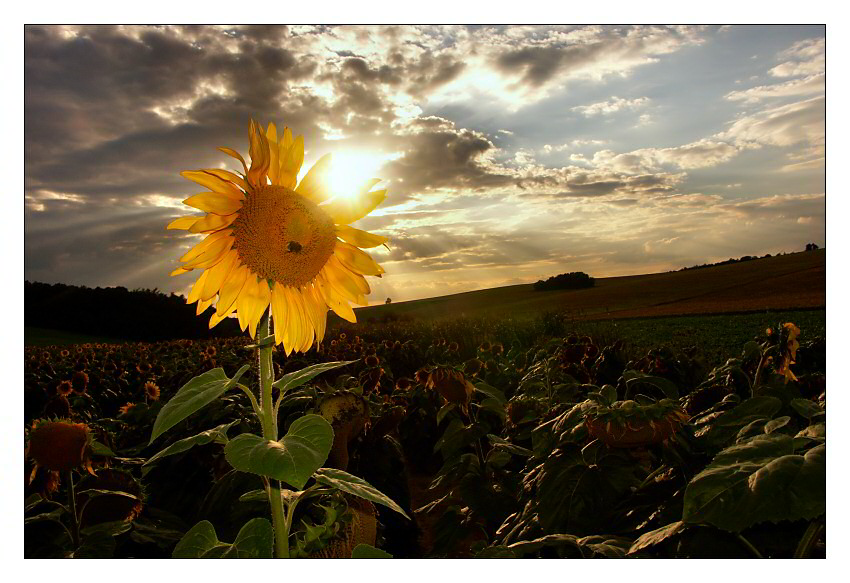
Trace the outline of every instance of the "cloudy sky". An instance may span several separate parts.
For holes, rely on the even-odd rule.
[[[168,277],[179,256],[198,239],[163,228],[173,218],[190,212],[180,201],[198,190],[178,172],[208,167],[236,169],[216,147],[225,145],[246,154],[249,119],[286,125],[305,138],[307,168],[324,153],[334,152],[336,188],[380,176],[389,192],[387,202],[356,226],[391,237],[390,249],[373,253],[388,273],[372,283],[372,301],[403,300],[525,282],[577,269],[598,277],[663,271],[743,255],[802,250],[807,242],[825,245],[825,44],[822,26],[630,26],[248,27],[90,27],[28,26],[25,30],[25,276],[27,280],[186,292],[194,276]]]

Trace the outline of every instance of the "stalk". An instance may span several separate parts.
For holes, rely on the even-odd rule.
[[[74,490],[73,474],[72,470],[68,470],[66,476],[69,487],[69,511],[72,522],[72,538],[73,544],[75,551],[80,545],[80,533],[79,522],[76,510],[75,489]]]
[[[264,439],[274,441],[278,440],[277,427],[277,421],[272,401],[272,385],[274,378],[272,358],[273,344],[264,344],[257,349],[259,365],[259,376],[261,403],[261,421]],[[289,558],[288,538],[289,530],[286,520],[281,496],[280,483],[276,480],[269,480],[267,490],[270,503],[275,534],[276,558]],[[271,327],[271,315],[268,309],[262,320],[258,334],[257,344],[270,335]]]

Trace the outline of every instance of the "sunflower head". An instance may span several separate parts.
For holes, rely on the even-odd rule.
[[[71,381],[65,380],[58,384],[57,388],[57,392],[59,395],[66,396],[70,394],[73,390],[73,385]]]
[[[321,158],[298,183],[296,179],[304,158],[303,137],[294,137],[287,127],[280,136],[274,123],[264,130],[252,120],[249,132],[251,166],[247,165],[241,155],[227,147],[219,149],[241,162],[243,173],[216,169],[182,172],[183,176],[210,190],[184,200],[186,204],[207,214],[177,218],[167,227],[207,236],[180,259],[184,264],[171,274],[177,275],[197,269],[202,272],[189,294],[188,303],[197,303],[198,315],[215,304],[210,328],[235,312],[241,328],[255,337],[257,326],[267,308],[271,308],[276,344],[283,344],[286,354],[305,351],[324,337],[328,308],[350,322],[357,321],[349,302],[366,306],[365,296],[371,292],[364,275],[379,276],[385,271],[360,249],[383,245],[388,239],[348,226],[371,212],[386,196],[386,190],[371,190],[381,180],[373,179],[352,191],[353,197],[332,200],[324,178],[330,162],[329,154]]]
[[[72,377],[71,382],[74,393],[75,392],[78,394],[82,394],[86,392],[89,380],[88,374],[82,371],[76,371]]]
[[[68,420],[61,420],[53,421],[39,420],[34,423],[29,435],[27,454],[40,467],[59,472],[66,471],[89,464],[92,438],[87,425],[80,423],[73,423]]]
[[[160,396],[160,388],[153,382],[149,381],[144,384],[144,392],[147,398],[154,401],[158,400]]]

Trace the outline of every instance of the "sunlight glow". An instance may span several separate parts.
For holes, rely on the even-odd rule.
[[[356,195],[360,187],[368,180],[374,178],[381,178],[380,170],[387,161],[398,157],[398,155],[363,151],[344,150],[333,153],[327,184],[333,197],[352,197]]]

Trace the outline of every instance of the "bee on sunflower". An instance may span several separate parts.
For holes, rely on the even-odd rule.
[[[183,176],[210,190],[185,199],[184,203],[207,214],[177,218],[166,227],[207,235],[203,240],[179,259],[184,264],[171,273],[177,275],[202,270],[188,297],[188,303],[197,303],[198,315],[215,304],[210,329],[235,312],[242,330],[254,337],[261,318],[269,306],[275,321],[275,344],[283,344],[286,354],[306,351],[324,338],[328,308],[349,322],[357,321],[349,302],[365,306],[371,289],[363,276],[381,276],[385,271],[361,248],[373,248],[388,242],[387,238],[348,226],[372,212],[386,197],[386,190],[371,190],[381,179],[368,180],[352,198],[331,198],[324,179],[330,164],[330,154],[321,157],[298,184],[297,177],[304,158],[303,136],[294,137],[287,127],[280,136],[272,122],[265,131],[253,119],[250,125],[250,168],[239,153],[229,148],[218,148],[242,163],[243,173],[214,169],[181,172]]]

